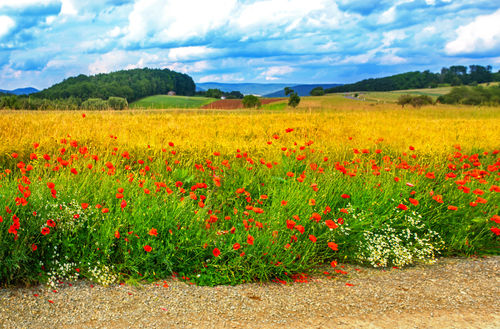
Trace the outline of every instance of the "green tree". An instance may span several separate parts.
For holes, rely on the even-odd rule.
[[[244,96],[242,101],[245,108],[259,108],[261,105],[259,98],[253,95],[248,95]]]
[[[289,96],[289,98],[288,105],[294,107],[298,106],[298,105],[300,102],[300,98],[297,93],[293,91],[294,90],[288,87],[285,87],[284,92],[285,90],[285,95]]]
[[[222,94],[223,94],[221,90],[217,89],[208,89],[205,94],[205,97],[214,98],[221,98]]]
[[[323,88],[324,87],[318,86],[320,87],[316,87],[311,90],[310,93],[311,96],[322,96],[326,93],[325,92]]]

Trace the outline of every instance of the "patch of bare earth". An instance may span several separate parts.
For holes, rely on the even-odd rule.
[[[88,282],[79,282],[71,286],[64,284],[55,292],[45,287],[18,288],[0,289],[0,326],[6,328],[239,328],[500,328],[500,256],[470,259],[456,258],[442,259],[433,265],[424,265],[403,269],[380,269],[362,268],[347,264],[343,269],[348,274],[319,275],[312,278],[309,283],[296,283],[284,285],[275,283],[257,284],[245,284],[237,286],[201,287],[170,280],[167,287],[163,287],[163,282],[135,287],[118,285],[109,287],[93,286]]]

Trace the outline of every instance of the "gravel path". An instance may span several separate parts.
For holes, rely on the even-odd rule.
[[[200,287],[172,280],[167,281],[168,287],[163,287],[163,282],[135,287],[120,285],[108,287],[94,286],[87,282],[81,281],[71,286],[64,284],[55,292],[43,286],[24,288],[0,289],[0,328],[165,328],[169,327],[192,328],[396,328],[500,328],[500,256],[485,258],[461,258],[441,259],[435,265],[420,266],[404,269],[370,269],[346,265],[342,269],[348,274],[319,275],[312,278],[309,283],[297,283],[284,285],[276,283],[258,284],[247,284],[236,286]]]

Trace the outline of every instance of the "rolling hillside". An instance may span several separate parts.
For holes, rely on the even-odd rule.
[[[162,109],[173,108],[198,108],[216,101],[217,100],[213,98],[199,97],[179,96],[157,95],[145,97],[129,105],[130,108]]]

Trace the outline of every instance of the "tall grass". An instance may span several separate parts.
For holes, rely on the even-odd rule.
[[[499,163],[498,108],[483,109],[440,107],[405,110],[390,106],[372,106],[330,97],[304,98],[299,109],[240,111],[140,111],[80,113],[66,112],[0,112],[0,282],[43,281],[51,283],[83,276],[104,284],[120,280],[156,279],[175,274],[200,284],[233,284],[255,280],[290,279],[293,274],[311,270],[316,264],[341,260],[367,263],[375,266],[401,266],[433,260],[437,254],[498,253],[498,175]]]

